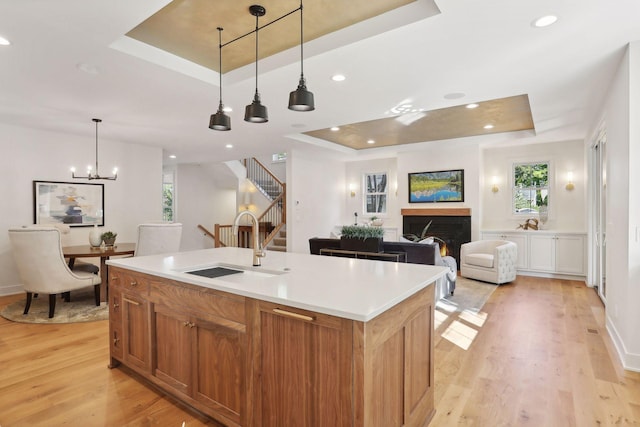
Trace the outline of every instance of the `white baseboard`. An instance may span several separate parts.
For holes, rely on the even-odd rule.
[[[629,371],[640,372],[640,354],[635,354],[627,352],[625,345],[613,323],[607,315],[606,320],[606,328],[613,342],[624,369]]]
[[[20,285],[12,285],[10,286],[0,287],[0,296],[14,295],[15,294],[24,293],[24,288]]]
[[[584,281],[586,284],[586,276],[582,275],[571,275],[554,273],[540,272],[531,271],[517,270],[517,275],[537,277],[548,278],[552,278],[565,280],[569,280]]]

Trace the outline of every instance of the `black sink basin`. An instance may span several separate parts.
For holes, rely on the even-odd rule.
[[[213,267],[211,268],[203,269],[201,270],[189,271],[186,273],[205,277],[210,278],[215,278],[235,274],[239,273],[243,273],[243,271],[224,267]]]

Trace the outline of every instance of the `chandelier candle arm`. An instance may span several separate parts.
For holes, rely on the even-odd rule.
[[[103,121],[101,119],[93,118],[92,121],[95,122],[96,129],[95,156],[95,172],[92,171],[92,167],[89,165],[87,168],[87,176],[75,176],[75,167],[71,167],[72,178],[76,179],[101,180],[116,180],[118,170],[115,166],[112,172],[114,176],[108,176],[104,177],[100,176],[98,166],[98,124]]]

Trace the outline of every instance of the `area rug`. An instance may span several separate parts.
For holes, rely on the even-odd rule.
[[[26,295],[20,300],[10,304],[5,307],[0,311],[0,315],[5,318],[12,321],[26,323],[40,323],[44,324],[88,322],[108,319],[108,306],[106,302],[102,302],[100,306],[95,305],[93,289],[89,290],[81,290],[71,292],[71,302],[66,302],[58,296],[55,309],[54,317],[50,319],[48,316],[49,309],[48,296],[44,294],[32,299],[32,303],[28,315],[23,315],[26,299]]]
[[[479,312],[482,308],[493,292],[497,289],[497,285],[470,279],[458,276],[456,280],[456,288],[454,294],[443,297],[438,303],[443,308],[448,311],[452,311],[465,312],[463,311]]]

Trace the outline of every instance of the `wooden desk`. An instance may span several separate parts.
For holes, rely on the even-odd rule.
[[[100,257],[100,274],[101,278],[100,297],[100,301],[107,301],[108,278],[106,261],[112,256],[134,255],[136,243],[118,243],[112,247],[106,248],[95,248],[89,245],[68,246],[62,248],[64,257],[69,258],[69,266],[72,268],[76,258]]]

